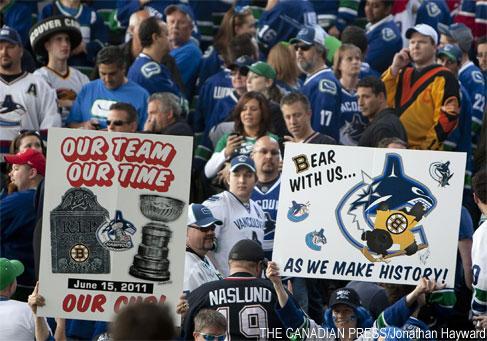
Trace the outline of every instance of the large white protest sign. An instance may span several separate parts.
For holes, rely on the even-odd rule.
[[[310,277],[414,284],[423,276],[446,282],[452,286],[454,281],[458,234],[466,155],[462,153],[385,149],[290,143],[286,145],[273,255],[273,259],[278,262],[283,275]]]
[[[134,302],[166,302],[175,307],[182,290],[184,267],[187,209],[189,197],[192,148],[192,138],[160,135],[113,133],[59,128],[49,130],[47,168],[46,172],[40,271],[40,293],[46,298],[46,306],[38,309],[39,315],[79,319],[109,321],[122,307]]]

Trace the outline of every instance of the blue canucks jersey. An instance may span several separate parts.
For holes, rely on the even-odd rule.
[[[316,12],[318,21],[321,26],[326,28],[335,25],[339,31],[343,31],[344,28],[355,20],[357,16],[357,11],[361,0],[310,0]]]
[[[223,64],[223,60],[217,51],[214,46],[210,46],[205,52],[202,58],[199,73],[199,77],[198,81],[200,86],[210,77],[215,74],[222,70]]]
[[[251,199],[257,203],[261,207],[264,212],[266,219],[264,234],[263,248],[267,259],[272,259],[273,242],[276,222],[280,188],[280,176],[276,181],[269,186],[257,183],[251,195]]]
[[[375,70],[371,68],[369,64],[365,62],[362,62],[360,69],[359,79],[362,79],[366,77],[372,77],[379,78],[380,80],[381,75]]]
[[[230,93],[230,94],[222,99],[217,101],[215,105],[214,109],[210,114],[206,122],[206,134],[210,133],[210,130],[217,126],[218,124],[223,122],[227,120],[232,111],[238,102],[237,96],[234,91]]]
[[[339,142],[344,145],[357,145],[361,135],[367,124],[368,120],[361,113],[358,106],[358,98],[356,93],[347,90],[342,87],[341,117],[343,122],[343,124],[340,129],[340,138]]]
[[[117,13],[116,17],[117,19],[123,27],[128,27],[130,15],[135,12],[141,9],[141,5],[139,0],[117,0]],[[170,5],[179,3],[179,0],[152,0],[147,2],[143,7],[147,9],[151,14],[156,16],[162,19],[162,16],[166,7]]]
[[[302,0],[298,1],[292,0],[280,0],[271,10],[263,12],[258,22],[258,30],[257,34],[260,47],[265,54],[276,44],[281,41],[287,41],[296,36],[300,29],[304,26],[311,26],[317,23],[316,14],[312,5],[308,0]]]
[[[341,90],[341,86],[331,69],[326,68],[318,71],[312,75],[308,76],[300,90],[303,94],[307,96],[310,102],[312,110],[312,128],[321,133],[330,136],[339,141],[339,130],[342,124],[340,113],[341,99],[342,95]]]
[[[106,120],[111,104],[118,102],[126,102],[132,104],[137,111],[138,115],[138,130],[142,131],[147,117],[147,102],[149,95],[145,89],[133,82],[129,81],[125,83],[117,89],[107,89],[101,80],[98,79],[85,84],[82,88],[76,99],[66,120],[66,124],[83,122],[88,121],[93,118],[98,120],[101,128],[107,128]]]
[[[438,23],[442,23],[449,26],[452,22],[452,20],[449,9],[445,1],[446,0],[426,0],[422,2],[422,3],[417,12],[416,20],[416,24],[426,24],[432,27],[436,30]]]
[[[461,109],[457,127],[450,133],[444,143],[444,150],[463,152],[467,153],[467,157],[465,177],[465,188],[470,189],[471,187],[471,181],[473,166],[471,133],[472,111],[472,103],[469,94],[464,86],[460,83]]]
[[[233,89],[229,70],[225,69],[207,79],[200,89],[195,113],[193,121],[193,128],[195,132],[204,132],[209,125],[209,121],[212,113],[218,101],[219,101],[226,97],[231,93]]]
[[[394,55],[402,49],[402,44],[403,44],[399,28],[394,21],[391,14],[380,21],[372,25],[367,25],[367,31],[368,49],[364,60],[375,70],[382,73],[391,65]]]
[[[474,147],[475,147],[480,137],[480,131],[482,124],[486,101],[486,85],[482,73],[478,67],[473,64],[473,62],[469,61],[460,68],[458,77],[459,77],[460,82],[465,88],[470,97],[472,112],[472,140]]]
[[[147,55],[140,53],[139,55],[130,67],[127,75],[128,79],[138,84],[147,90],[151,94],[158,92],[170,92],[180,97],[180,93],[179,89],[172,79],[169,71],[166,66],[155,61]]]

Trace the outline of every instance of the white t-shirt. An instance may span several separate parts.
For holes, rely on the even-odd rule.
[[[197,255],[192,252],[186,251],[185,256],[185,267],[184,278],[183,291],[190,292],[194,290],[203,284],[209,282],[222,279],[223,278],[213,264],[209,258],[206,255],[203,260]]]
[[[4,301],[0,301],[0,341],[10,341],[14,340],[19,341],[27,340],[32,341],[35,337],[35,318],[30,308],[27,303],[14,300],[6,300]]]
[[[251,199],[248,205],[244,205],[238,198],[228,191],[224,191],[207,199],[203,204],[210,209],[215,217],[223,222],[223,225],[217,226],[215,232],[217,240],[217,247],[215,251],[208,252],[208,255],[217,269],[226,277],[229,275],[228,258],[231,248],[239,241],[243,239],[252,239],[257,241],[263,243],[266,218],[260,206]]]

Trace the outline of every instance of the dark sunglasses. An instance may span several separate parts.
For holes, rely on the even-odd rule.
[[[194,228],[202,232],[214,231],[216,229],[216,225],[214,224],[211,225],[206,227],[202,227],[195,225],[190,225],[191,228]]]
[[[205,340],[210,341],[224,341],[226,337],[226,334],[220,335],[215,335],[204,333],[199,333]]]
[[[314,45],[297,44],[293,46],[295,47],[294,48],[297,52],[300,49],[304,51],[306,51],[310,50],[313,46]]]
[[[113,123],[114,126],[120,126],[131,123],[132,122],[129,122],[121,120],[106,120],[107,126],[109,126]]]

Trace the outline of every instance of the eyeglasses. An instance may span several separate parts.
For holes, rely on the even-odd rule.
[[[107,126],[109,126],[113,123],[114,126],[120,126],[131,123],[132,122],[129,122],[121,120],[106,120]]]
[[[214,231],[216,229],[216,225],[214,224],[212,224],[212,225],[204,227],[199,226],[195,225],[189,225],[189,227],[194,228],[202,232]]]
[[[313,45],[296,44],[295,46],[294,44],[294,48],[297,52],[300,49],[304,51],[306,51],[310,50],[313,46]]]
[[[204,333],[199,333],[205,340],[210,341],[224,341],[226,337],[226,334],[219,335],[215,335]]]
[[[276,149],[272,149],[270,150],[263,148],[262,149],[256,150],[254,150],[254,153],[257,153],[265,155],[269,153],[273,156],[276,156],[280,154],[280,151]]]

